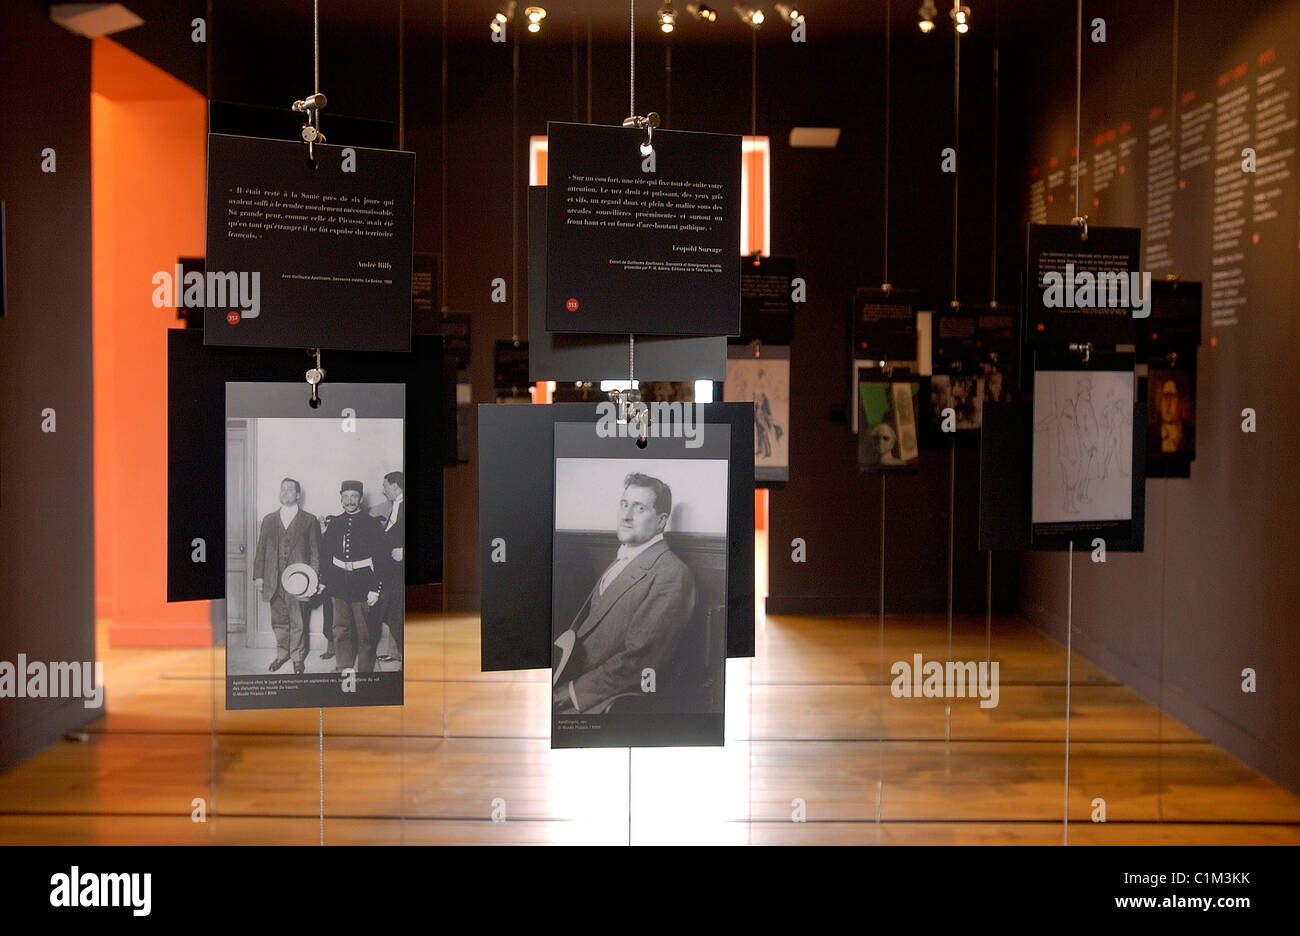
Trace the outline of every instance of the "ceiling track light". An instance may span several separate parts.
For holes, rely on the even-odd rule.
[[[918,26],[923,34],[928,34],[932,33],[935,27],[934,21],[937,15],[937,9],[934,4],[933,0],[925,0],[918,11],[919,20]]]
[[[664,6],[657,13],[657,22],[661,31],[667,34],[674,31],[677,13],[671,4],[671,0],[667,0]]]
[[[529,32],[536,33],[540,32],[540,23],[546,17],[547,13],[544,8],[537,6],[530,6],[525,9],[525,16],[528,23],[527,28]]]
[[[971,11],[968,6],[960,5],[958,0],[954,0],[954,5],[950,13],[950,17],[954,24],[956,31],[960,34],[964,34],[968,32],[971,18]]]
[[[706,4],[700,3],[687,3],[686,8],[687,12],[697,20],[712,23],[717,21],[717,11]]]
[[[495,37],[502,34],[507,24],[512,21],[516,6],[515,0],[510,0],[499,5],[490,23],[490,28]]]
[[[776,3],[775,8],[782,20],[788,25],[793,28],[804,21],[804,14],[798,7],[783,3]]]
[[[740,4],[736,4],[733,8],[742,21],[753,28],[758,28],[765,20],[765,15],[761,10],[744,6]]]

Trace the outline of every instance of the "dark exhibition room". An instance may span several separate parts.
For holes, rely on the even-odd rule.
[[[204,846],[597,845],[1071,846],[1072,866],[1114,852],[1089,885],[1112,913],[1126,895],[1249,902],[1250,884],[1224,885],[1268,845],[1300,845],[1300,644],[1289,622],[1300,603],[1300,411],[1278,372],[1300,349],[1300,5],[1286,0],[893,0],[712,4],[657,0],[141,0],[76,4],[7,0],[0,9],[0,568],[0,845],[61,847],[25,898],[53,908],[108,905],[91,871],[220,868]],[[1068,867],[1032,848],[998,851],[1032,874]],[[1117,846],[1199,847],[1186,858],[1156,860]]]

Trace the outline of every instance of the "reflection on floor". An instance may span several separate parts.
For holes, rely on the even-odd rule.
[[[470,616],[424,617],[407,621],[405,706],[324,711],[326,843],[907,843],[1061,843],[1065,794],[1065,651],[1017,618],[993,622],[991,658],[1000,662],[1000,705],[986,710],[967,700],[895,699],[889,691],[891,661],[946,658],[948,637],[942,617],[890,616],[882,632],[875,616],[761,618],[756,659],[729,663],[725,749],[549,750],[549,673],[479,674],[478,620]],[[101,651],[107,685],[107,716],[90,725],[85,742],[61,742],[0,777],[0,843],[314,843],[319,841],[318,710],[226,712],[223,702],[223,651]],[[1213,746],[1077,656],[1072,669],[1069,776],[1070,843],[1300,843],[1300,799]],[[983,660],[987,639],[983,619],[955,622],[953,659]],[[207,822],[192,822],[196,798],[206,801]],[[1106,823],[1093,822],[1099,799],[1105,799]]]

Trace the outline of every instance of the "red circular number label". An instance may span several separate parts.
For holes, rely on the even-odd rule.
[[[565,304],[566,309],[571,313],[577,311],[579,307],[579,301],[575,298],[569,298]]]
[[[241,319],[240,313],[235,310],[227,312],[226,318],[227,324],[235,325],[239,323]]]

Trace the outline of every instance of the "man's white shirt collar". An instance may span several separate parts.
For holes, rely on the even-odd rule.
[[[298,513],[299,507],[295,504],[290,506],[281,506],[279,513],[282,525],[287,530]]]
[[[638,555],[652,545],[663,540],[663,534],[659,533],[644,543],[637,546],[620,545],[617,555],[617,561],[630,560]]]

